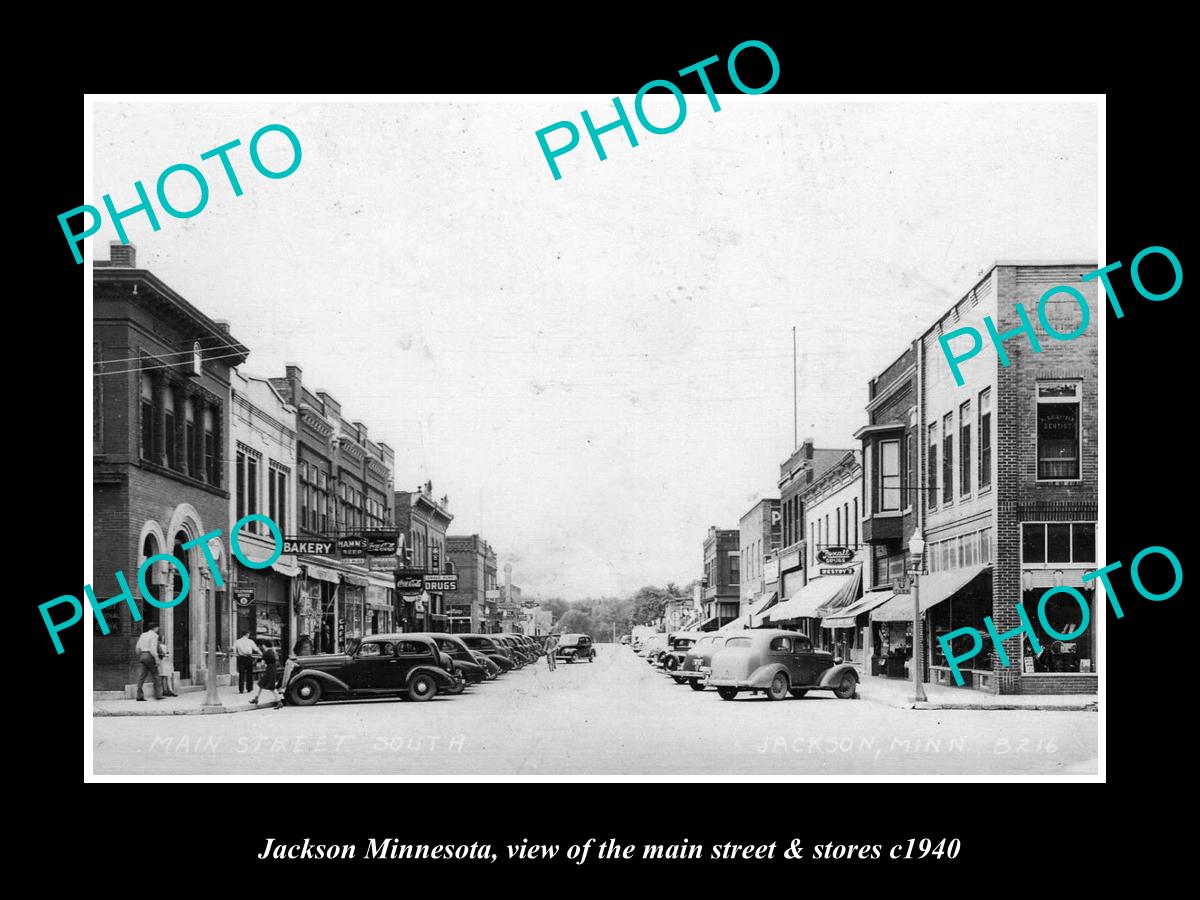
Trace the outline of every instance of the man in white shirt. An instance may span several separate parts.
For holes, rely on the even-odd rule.
[[[239,690],[239,694],[253,690],[254,660],[256,656],[261,656],[262,652],[255,642],[251,639],[248,630],[243,630],[234,645],[236,654]]]
[[[143,686],[145,679],[149,678],[153,687],[156,701],[162,699],[158,675],[159,624],[144,623],[144,629],[135,646],[135,650],[138,654],[140,672],[137,684],[136,700],[145,701]]]

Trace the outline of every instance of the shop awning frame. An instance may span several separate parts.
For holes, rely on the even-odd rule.
[[[919,587],[920,612],[924,613],[934,606],[952,597],[986,572],[990,575],[992,567],[991,562],[977,565],[920,576]],[[911,622],[913,617],[913,600],[911,594],[899,594],[870,612],[872,622]]]
[[[799,590],[793,597],[783,601],[767,612],[766,617],[772,624],[783,621],[802,618],[821,618],[820,608],[836,599],[841,592],[855,589],[860,572],[847,575],[828,575],[815,578]]]
[[[855,628],[858,616],[868,613],[897,595],[891,590],[881,590],[867,593],[852,605],[835,611],[837,615],[832,615],[822,620],[821,627],[826,628]]]

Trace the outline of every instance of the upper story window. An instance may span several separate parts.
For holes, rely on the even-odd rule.
[[[978,402],[978,485],[981,492],[990,487],[991,481],[992,446],[991,431],[991,388],[980,391]]]
[[[960,496],[965,497],[970,496],[972,489],[971,442],[972,417],[971,412],[971,401],[967,400],[960,406],[959,425],[959,452]]]
[[[934,423],[928,426],[928,439],[929,445],[928,450],[927,475],[928,506],[932,509],[936,508],[938,503],[937,485],[938,481],[938,425]]]
[[[1024,564],[1096,563],[1095,523],[1022,523],[1022,560]]]
[[[942,500],[943,504],[953,503],[954,493],[954,461],[953,413],[948,413],[943,418],[942,427],[943,443],[942,466]]]
[[[876,445],[876,469],[878,480],[876,487],[877,499],[877,510],[882,511],[897,511],[901,509],[901,473],[900,440],[883,440]]]
[[[1080,418],[1081,384],[1077,381],[1044,381],[1038,383],[1037,406],[1037,479],[1042,480],[1072,480],[1080,478]]]
[[[156,460],[155,433],[154,425],[155,421],[154,386],[153,379],[150,373],[144,371],[141,375],[140,421],[140,451],[143,459]]]
[[[170,468],[179,469],[179,458],[177,453],[176,430],[177,425],[174,393],[169,386],[163,391],[163,413],[164,421],[166,465]]]

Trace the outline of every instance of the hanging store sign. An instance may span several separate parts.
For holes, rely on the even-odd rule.
[[[241,607],[247,607],[254,603],[256,595],[256,588],[252,587],[246,588],[234,588],[233,595],[237,605]]]
[[[399,557],[394,556],[371,556],[367,558],[368,570],[374,572],[391,572],[399,568]]]
[[[850,562],[855,556],[855,550],[851,548],[843,546],[831,546],[818,550],[817,557],[818,562],[836,565],[841,565]]]
[[[344,558],[361,558],[365,556],[368,543],[367,537],[360,535],[350,535],[339,538],[337,542],[338,553]]]
[[[394,556],[398,554],[399,548],[398,538],[396,532],[368,532],[363,536],[366,541],[366,548],[365,552],[369,555],[384,556]]]
[[[330,539],[320,539],[316,540],[292,536],[284,539],[282,554],[332,555],[337,542]]]
[[[407,598],[410,603],[424,590],[423,580],[424,574],[421,570],[407,569],[397,569],[395,577],[395,584],[397,592]]]
[[[424,575],[424,589],[427,591],[444,593],[451,592],[455,592],[457,588],[458,577],[455,573],[454,575]]]

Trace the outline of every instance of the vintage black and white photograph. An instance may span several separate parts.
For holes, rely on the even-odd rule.
[[[1103,116],[1097,97],[824,97],[730,91],[713,99],[690,85],[640,96],[212,98],[91,98],[88,208],[64,225],[63,254],[78,253],[91,290],[91,602],[83,605],[91,778],[166,780],[220,776],[286,779],[745,777],[773,780],[1046,776],[1098,781],[1104,640],[1101,400]],[[69,618],[67,605],[44,612],[48,628]]]

